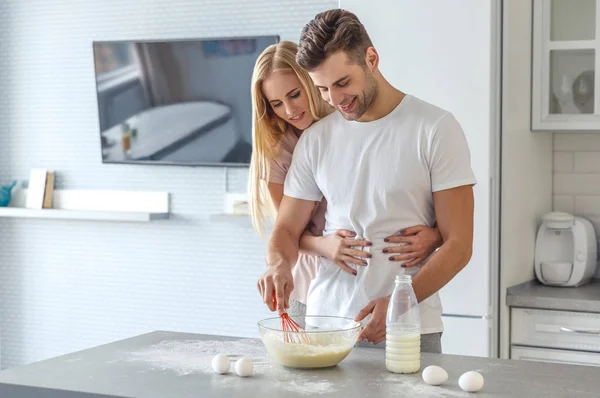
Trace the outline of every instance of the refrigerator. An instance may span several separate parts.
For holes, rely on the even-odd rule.
[[[463,0],[459,1],[433,0],[424,1],[418,0],[339,0],[339,7],[355,13],[365,26],[380,57],[380,69],[387,80],[397,88],[452,112],[460,123],[468,140],[471,154],[471,163],[478,182],[474,188],[475,206],[473,253],[469,264],[448,284],[440,291],[443,308],[444,331],[442,337],[442,352],[449,354],[496,357],[498,353],[499,220],[500,122],[501,54],[501,3],[493,0]]]

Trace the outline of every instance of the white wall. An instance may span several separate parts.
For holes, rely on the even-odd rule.
[[[508,357],[509,340],[509,312],[506,304],[506,288],[533,278],[533,263],[535,236],[542,215],[551,210],[552,203],[552,136],[548,134],[530,133],[531,71],[531,27],[532,7],[530,1],[514,0],[504,0],[503,44],[502,129],[501,225],[501,243],[500,319],[501,323],[500,338],[500,353],[502,357]]]
[[[92,40],[185,38],[280,34],[282,39],[297,41],[302,27],[319,11],[337,7],[337,1],[309,0],[225,0],[121,1],[93,0],[86,1],[2,0],[0,8],[0,177],[26,179],[30,168],[39,166],[57,170],[59,188],[156,190],[172,192],[172,220],[147,224],[46,220],[0,219],[0,309],[2,369],[158,329],[249,336],[257,336],[256,321],[268,314],[257,293],[255,283],[264,268],[264,244],[250,228],[209,222],[209,214],[222,211],[225,191],[245,191],[247,169],[230,169],[228,184],[224,168],[102,165],[101,160],[92,53]]]
[[[8,181],[9,175],[10,159],[9,140],[8,127],[10,122],[8,112],[2,112],[1,110],[8,108],[11,100],[9,96],[5,95],[0,95],[0,110],[3,119],[0,119],[0,184],[6,184]],[[5,67],[7,57],[0,57],[0,81],[6,80],[8,76],[8,68]],[[10,16],[2,3],[0,3],[0,23],[3,22],[3,19]],[[8,47],[5,41],[0,40],[0,54],[6,54],[6,52]],[[0,255],[2,251],[2,234],[0,234]]]
[[[580,134],[568,133],[555,133],[554,138],[554,147],[553,170],[554,175],[553,198],[553,208],[557,211],[563,211],[586,218],[593,223],[600,244],[600,133],[584,133]],[[600,266],[596,275],[600,278]]]

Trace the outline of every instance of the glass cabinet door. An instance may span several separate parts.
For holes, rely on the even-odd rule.
[[[599,0],[534,0],[534,35],[532,79],[532,130],[547,131],[600,131],[600,103],[597,97],[598,90],[595,77],[598,61],[597,53],[599,40],[598,25]]]
[[[567,41],[594,40],[596,36],[596,0],[550,0],[550,41]]]

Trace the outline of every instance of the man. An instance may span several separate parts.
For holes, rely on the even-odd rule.
[[[379,57],[364,27],[355,15],[347,11],[336,9],[319,14],[303,29],[296,61],[307,70],[324,99],[339,110],[316,123],[304,132],[296,147],[285,184],[284,195],[268,246],[267,270],[257,283],[264,301],[270,309],[282,311],[286,308],[293,285],[291,270],[297,259],[299,239],[309,219],[315,202],[324,196],[328,203],[325,234],[346,228],[373,243],[369,249],[372,256],[367,267],[358,267],[356,276],[346,273],[324,258],[320,263],[318,273],[310,286],[307,302],[307,314],[347,316],[360,320],[371,317],[358,338],[378,345],[385,340],[386,313],[398,266],[388,258],[401,251],[397,245],[390,249],[390,242],[402,242],[396,235],[398,227],[422,224],[431,226],[437,223],[444,242],[425,264],[415,269],[413,285],[421,312],[421,348],[423,352],[441,352],[442,310],[438,293],[470,260],[472,249],[474,201],[472,187],[476,181],[470,166],[470,154],[463,131],[451,113],[395,89],[379,71]],[[273,291],[277,300],[277,308],[273,304]]]

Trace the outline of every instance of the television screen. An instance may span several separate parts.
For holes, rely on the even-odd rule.
[[[252,136],[250,83],[254,65],[258,56],[266,47],[279,41],[278,35],[238,38],[158,41],[109,41],[93,43],[102,159],[103,163],[130,163],[196,165],[223,165],[244,166],[250,163]]]

